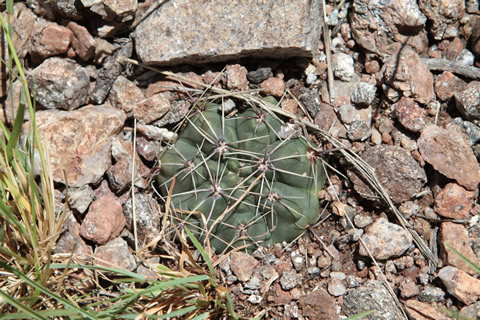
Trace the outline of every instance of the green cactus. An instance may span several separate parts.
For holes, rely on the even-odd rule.
[[[186,224],[219,252],[243,245],[264,245],[293,240],[303,232],[307,226],[315,222],[319,209],[317,193],[324,185],[324,171],[320,160],[310,147],[305,137],[282,139],[277,135],[283,123],[277,118],[263,111],[251,108],[233,117],[228,118],[217,104],[210,103],[194,113],[187,119],[188,123],[175,142],[161,157],[161,169],[157,178],[162,196],[167,197],[171,184],[175,180],[171,201],[176,221]]]

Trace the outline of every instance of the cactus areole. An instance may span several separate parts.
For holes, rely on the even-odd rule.
[[[227,117],[217,104],[210,103],[187,118],[187,124],[174,144],[160,157],[161,167],[157,180],[160,186],[162,196],[166,198],[173,182],[175,183],[171,195],[171,210],[175,222],[186,225],[204,241],[206,241],[219,252],[243,245],[249,245],[251,249],[256,245],[266,245],[295,239],[310,225],[316,221],[319,211],[317,193],[324,185],[324,172],[322,163],[310,146],[305,137],[281,139],[278,133],[282,125],[281,120],[259,109],[250,108],[232,117]]]

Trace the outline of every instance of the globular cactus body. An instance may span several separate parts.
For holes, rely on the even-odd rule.
[[[264,245],[293,240],[317,219],[319,209],[317,193],[324,185],[324,171],[320,160],[312,150],[304,137],[280,139],[278,135],[282,122],[275,117],[260,110],[248,109],[233,117],[227,118],[217,104],[210,103],[201,111],[196,112],[188,118],[188,123],[173,146],[160,157],[161,167],[157,180],[163,196],[167,196],[171,185],[175,181],[171,201],[176,221],[186,224],[219,251],[247,244]]]

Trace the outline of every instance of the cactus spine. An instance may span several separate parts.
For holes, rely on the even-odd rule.
[[[176,221],[188,224],[191,230],[196,231],[203,241],[207,241],[219,252],[243,245],[266,245],[294,239],[316,220],[319,209],[317,193],[323,186],[324,180],[322,161],[315,155],[305,137],[281,139],[278,134],[283,122],[262,110],[250,108],[233,117],[227,118],[219,105],[211,103],[194,113],[187,119],[188,123],[177,140],[161,157],[161,169],[157,178],[162,195],[166,197],[172,182],[175,181],[171,201]]]

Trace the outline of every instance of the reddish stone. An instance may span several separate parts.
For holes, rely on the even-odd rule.
[[[260,86],[264,91],[265,95],[271,95],[276,97],[280,97],[284,94],[285,88],[285,84],[283,80],[279,78],[269,78],[261,83]]]
[[[248,81],[246,76],[248,72],[246,68],[237,64],[233,65],[228,65],[224,75],[226,79],[226,89],[247,90],[248,88]]]
[[[448,45],[445,51],[445,57],[449,60],[450,60],[454,61],[460,53],[464,48],[462,41],[458,38],[456,37],[451,41],[449,41]]]
[[[170,109],[170,102],[165,94],[165,93],[154,94],[153,96],[134,105],[133,112],[137,120],[147,124],[159,119],[167,113]]]
[[[108,100],[112,106],[119,109],[124,111],[127,115],[131,115],[136,104],[141,102],[141,101],[145,100],[142,90],[138,87],[131,81],[120,74],[114,82],[109,94]]]
[[[437,96],[440,100],[445,101],[449,100],[453,96],[455,92],[463,90],[467,86],[466,82],[447,71],[442,73],[442,74],[435,76],[435,92]]]
[[[299,305],[302,310],[302,314],[304,317],[308,317],[312,319],[339,319],[339,315],[337,313],[337,305],[335,299],[330,296],[324,289],[320,289],[311,292],[304,296],[299,299]]]
[[[449,320],[450,318],[446,316],[442,313],[430,305],[426,303],[418,301],[414,299],[404,301],[405,310],[410,319],[415,320],[433,320],[431,319],[440,320]]]
[[[380,68],[378,61],[374,60],[370,60],[370,61],[365,62],[365,71],[368,73],[372,74],[377,72],[381,69]]]
[[[233,273],[239,280],[245,282],[249,280],[253,274],[255,268],[258,263],[256,259],[249,255],[245,253],[241,252],[234,252],[229,256],[231,257],[230,266]]]
[[[460,301],[467,305],[472,304],[480,298],[480,280],[473,277],[464,272],[463,271],[451,266],[447,266],[442,269],[438,272],[438,276],[442,281],[448,292],[455,297]]]
[[[441,246],[441,256],[445,264],[459,268],[459,269],[472,275],[476,275],[476,271],[458,255],[448,247],[454,248],[473,263],[478,265],[480,261],[478,260],[469,244],[470,243],[467,231],[463,225],[450,222],[443,222],[441,225],[439,237]]]
[[[401,203],[408,200],[414,195],[419,192],[426,180],[426,176],[424,171],[407,150],[397,146],[379,145],[365,149],[361,156],[375,171],[380,182],[388,192],[395,203]],[[378,195],[371,189],[366,181],[354,170],[346,171],[354,184],[354,189],[364,198],[371,200],[379,200]]]
[[[281,108],[284,110],[289,112],[293,114],[296,114],[298,108],[298,104],[294,99],[290,99],[286,98],[281,103]]]
[[[66,183],[64,173],[70,187],[80,187],[86,184],[100,182],[105,172],[111,165],[111,138],[119,133],[125,121],[125,116],[122,111],[110,107],[100,106],[88,106],[75,111],[67,111],[49,110],[36,112],[36,121],[41,140],[48,142],[45,146],[50,152],[50,163],[52,167],[53,179],[58,182]],[[29,127],[25,124],[25,129]]]
[[[386,67],[384,76],[387,83],[389,83],[393,88],[402,92],[404,96],[411,97],[420,103],[426,104],[435,98],[433,87],[433,76],[426,64],[414,50],[407,46],[400,49],[390,60]]]
[[[125,226],[126,222],[122,207],[117,201],[109,197],[102,197],[93,202],[81,225],[80,234],[85,238],[93,241],[99,244],[103,244],[119,235]]]
[[[469,190],[476,190],[480,181],[480,168],[476,158],[469,144],[463,135],[459,130],[447,130],[434,125],[428,125],[423,131],[417,142],[419,149],[424,160],[429,163],[437,170],[448,178],[456,180],[458,184],[462,185]]]
[[[400,123],[406,128],[411,131],[416,132],[420,132],[424,127],[426,123],[426,113],[424,109],[420,107],[414,100],[410,98],[402,97],[398,102],[394,104],[395,113]]]
[[[95,51],[96,42],[92,35],[88,31],[86,28],[72,21],[67,24],[67,27],[73,32],[72,45],[71,43],[73,49],[81,60],[86,61],[94,57]]]
[[[49,22],[43,19],[36,22],[35,27],[32,33],[30,43],[30,54],[37,62],[48,57],[66,53],[71,43],[73,36],[73,34],[71,30],[65,27],[59,25],[53,22]]]
[[[440,215],[447,218],[456,219],[466,219],[469,215],[472,208],[473,202],[475,199],[475,192],[468,191],[462,187],[455,183],[449,183],[439,192],[435,199],[435,212]]]

